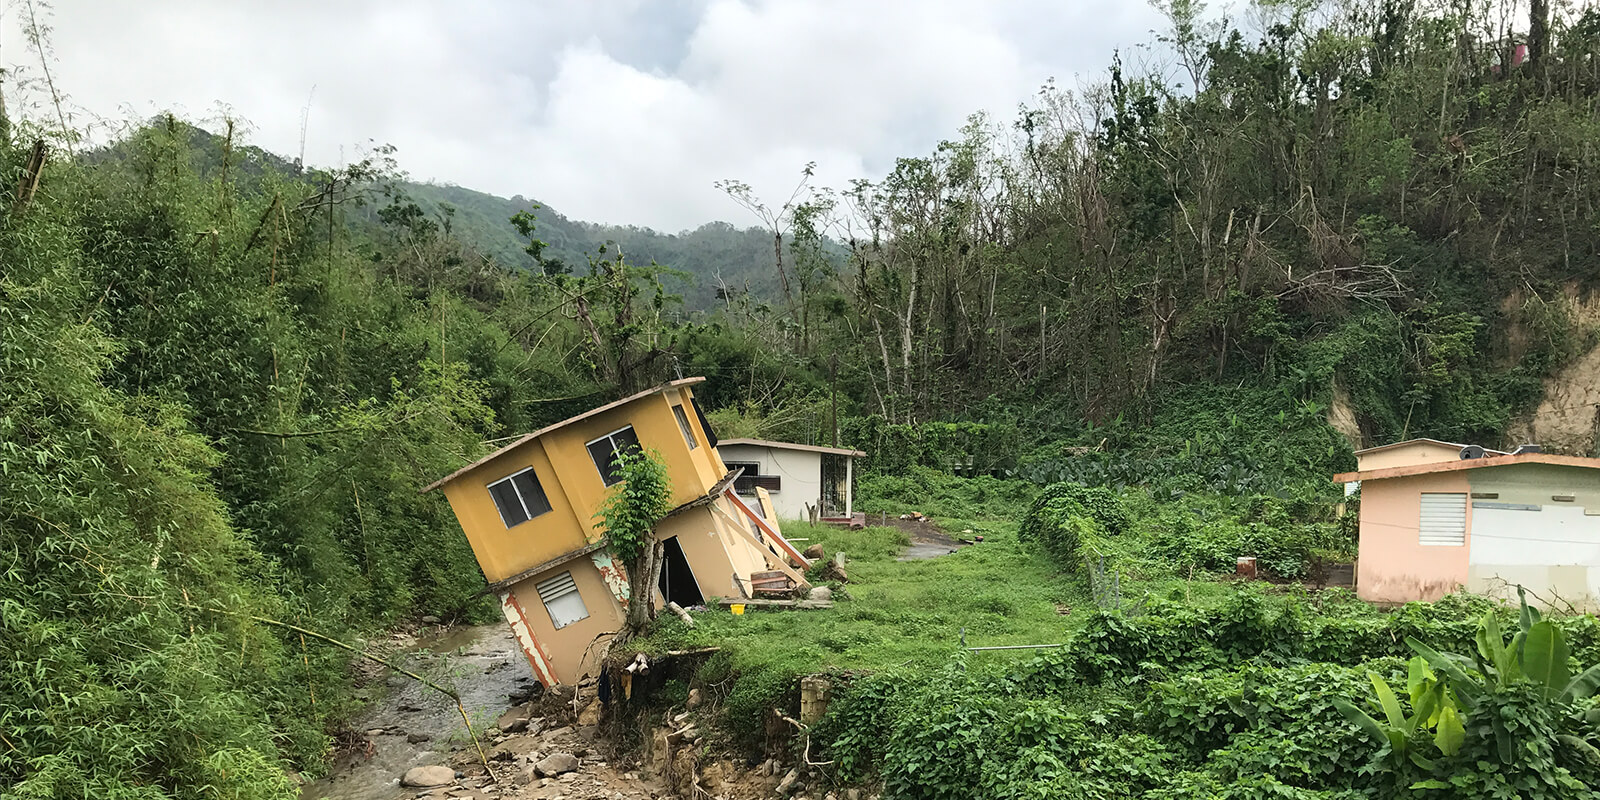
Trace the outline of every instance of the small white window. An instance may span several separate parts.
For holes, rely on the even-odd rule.
[[[569,570],[537,584],[537,591],[556,629],[560,629],[590,616]]]
[[[1426,546],[1465,546],[1467,494],[1463,493],[1421,493],[1419,544]]]
[[[672,411],[691,451],[699,446],[684,409],[682,405],[672,405]]]
[[[491,483],[487,487],[507,529],[553,509],[536,476],[532,467]]]

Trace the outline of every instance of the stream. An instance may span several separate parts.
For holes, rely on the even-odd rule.
[[[364,689],[374,698],[370,707],[352,721],[350,727],[365,737],[366,747],[346,748],[336,759],[325,776],[302,787],[301,800],[395,800],[417,796],[418,790],[398,785],[401,774],[413,767],[449,763],[450,753],[469,741],[459,711],[449,698],[405,676],[385,670]],[[507,625],[499,623],[466,628],[429,630],[395,656],[410,669],[458,692],[480,738],[496,719],[511,703],[510,696],[525,696],[536,682]]]

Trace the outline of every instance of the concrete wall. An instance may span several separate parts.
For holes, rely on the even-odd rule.
[[[1357,594],[1364,599],[1377,602],[1401,602],[1436,599],[1468,583],[1469,550],[1473,540],[1473,521],[1470,507],[1467,516],[1466,544],[1461,546],[1432,546],[1419,544],[1421,504],[1421,493],[1470,493],[1467,470],[1370,481],[1363,482],[1360,513],[1359,555],[1357,569]]]
[[[727,470],[715,448],[711,448],[691,406],[685,405],[695,445],[691,448],[672,411],[672,405],[687,404],[693,397],[687,386],[653,394],[553,431],[510,450],[446,483],[442,488],[489,581],[498,581],[587,545],[603,534],[594,515],[609,491],[587,451],[586,442],[632,424],[642,447],[660,452],[672,481],[672,501],[675,506],[705,495]],[[532,466],[553,510],[507,529],[487,489],[488,484]]]
[[[806,504],[820,508],[822,493],[822,472],[821,465],[823,454],[815,452],[781,449],[754,445],[725,444],[718,447],[724,461],[753,462],[760,464],[760,474],[781,477],[781,488],[777,491],[769,491],[774,512],[782,519],[808,519]],[[746,501],[754,507],[754,496],[745,496]]]
[[[593,560],[588,557],[579,557],[516,584],[502,597],[502,609],[538,678],[547,684],[556,683],[575,684],[584,676],[596,674],[601,647],[588,648],[598,634],[620,630],[625,617],[624,611],[606,584]],[[590,616],[558,630],[539,597],[537,583],[568,570]]]
[[[1471,511],[1475,536],[1470,550],[1468,589],[1514,600],[1518,583],[1528,588],[1542,604],[1593,612],[1600,608],[1600,470],[1551,465],[1522,464],[1467,471],[1474,496]],[[1556,496],[1572,496],[1572,500],[1554,500]]]
[[[1358,470],[1363,471],[1435,462],[1460,460],[1460,447],[1443,445],[1430,442],[1415,442],[1366,454],[1358,455]]]

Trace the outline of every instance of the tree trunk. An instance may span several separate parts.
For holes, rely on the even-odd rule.
[[[781,287],[784,293],[786,301],[792,301],[792,294],[783,261],[782,252],[782,233],[774,229],[774,247],[776,267]]]
[[[653,605],[654,596],[662,564],[663,544],[653,541],[650,545],[643,548],[640,556],[627,565],[630,599],[624,628],[614,640],[613,645],[624,643],[647,632],[648,626],[655,616]]]

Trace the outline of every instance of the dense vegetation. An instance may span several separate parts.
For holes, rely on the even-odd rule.
[[[729,673],[789,676],[823,650],[872,654],[903,611],[942,637],[963,622],[1054,633],[1055,602],[1081,602],[1085,542],[1119,575],[1167,584],[1136,619],[1098,610],[1061,654],[1014,668],[871,678],[854,695],[873,720],[873,741],[852,746],[845,703],[832,746],[840,763],[876,771],[898,795],[921,796],[922,748],[955,753],[929,791],[1198,794],[1385,791],[1357,728],[1328,715],[1312,685],[1361,690],[1367,661],[1409,657],[1385,625],[1414,624],[1418,638],[1464,653],[1481,610],[1444,606],[1379,617],[1364,609],[1266,605],[1247,596],[1205,611],[1189,581],[1249,553],[1286,578],[1349,546],[1331,516],[1328,473],[1351,466],[1350,445],[1417,434],[1497,444],[1511,418],[1539,398],[1542,378],[1591,345],[1579,302],[1598,266],[1600,12],[1535,1],[1525,22],[1486,2],[1303,3],[1255,2],[1243,29],[1176,1],[1160,43],[1171,68],[1138,74],[1122,63],[1081,95],[1049,85],[1008,124],[978,116],[929,156],[902,158],[886,178],[835,191],[803,186],[793,202],[771,208],[735,181],[722,186],[768,228],[713,226],[675,237],[574,225],[529,204],[404,182],[388,147],[337,171],[300,168],[245,144],[230,123],[210,135],[168,116],[97,150],[44,120],[0,115],[0,489],[0,674],[0,781],[24,797],[287,796],[289,769],[316,771],[349,704],[343,655],[284,634],[274,620],[352,636],[422,613],[476,615],[482,578],[442,499],[415,490],[483,451],[488,443],[679,373],[708,375],[702,396],[725,431],[866,448],[863,500],[876,509],[918,507],[989,530],[1001,546],[960,556],[989,582],[1030,575],[1013,594],[887,585],[884,605],[767,671],[724,657]],[[1502,701],[1553,732],[1566,707],[1526,706],[1520,683]],[[1101,486],[1050,490],[1018,543],[1008,531],[1045,484]],[[1524,764],[1593,773],[1540,743]],[[931,643],[897,640],[925,667],[943,657]],[[1593,664],[1592,632],[1571,630],[1578,661]],[[775,679],[738,682],[752,710]],[[1323,764],[1327,740],[1350,743],[1345,764]],[[1341,436],[1326,420],[1336,404],[1356,423]],[[1528,60],[1513,59],[1512,29],[1525,32]],[[1399,660],[1368,665],[1403,683]],[[1215,626],[1240,639],[1192,639]],[[1265,740],[1285,730],[1303,751]],[[33,89],[6,83],[10,103]]]

